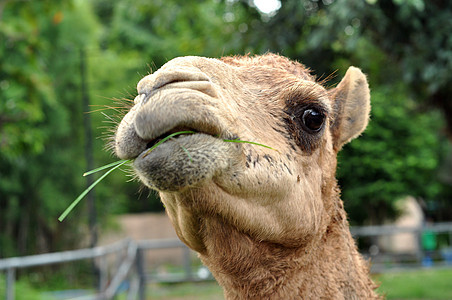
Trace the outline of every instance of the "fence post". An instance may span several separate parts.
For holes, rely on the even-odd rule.
[[[452,247],[452,231],[450,231],[449,234],[449,247]]]
[[[13,268],[9,268],[7,269],[6,288],[6,300],[14,300],[15,294],[14,296],[15,277],[15,269]]]
[[[104,291],[107,285],[108,277],[108,265],[106,257],[106,255],[102,255],[99,259],[99,283],[98,290],[100,293]]]
[[[423,226],[422,227],[418,227],[418,228],[413,234],[415,235],[417,242],[417,249],[416,254],[418,261],[419,264],[422,265],[424,254],[422,242],[422,238]]]
[[[145,270],[145,261],[144,250],[139,248],[137,249],[136,266],[137,273],[139,280],[139,284],[138,299],[143,300],[145,300],[146,296],[146,282],[147,280]]]
[[[130,277],[129,282],[129,289],[127,295],[127,300],[137,300],[138,295],[139,291],[139,277],[135,274],[134,274]]]
[[[192,279],[192,273],[193,275],[191,264],[190,249],[186,246],[183,247],[184,267],[187,281]]]

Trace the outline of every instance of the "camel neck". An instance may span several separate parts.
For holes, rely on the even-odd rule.
[[[342,227],[349,224],[329,226],[324,236],[308,245],[299,247],[285,247],[279,244],[255,241],[246,234],[239,232],[232,227],[212,220],[212,229],[207,229],[206,252],[201,255],[201,259],[210,269],[218,281],[224,287],[226,299],[293,299],[297,298],[308,299],[326,298],[331,299],[371,299],[377,297],[369,286],[373,286],[369,278],[367,265],[358,253],[348,229],[344,232]]]

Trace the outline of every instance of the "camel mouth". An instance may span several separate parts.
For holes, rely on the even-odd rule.
[[[234,134],[221,134],[219,128],[213,125],[208,125],[201,129],[196,129],[193,127],[177,126],[154,138],[145,141],[146,143],[145,149],[143,152],[145,156],[155,149],[157,145],[160,146],[170,141],[176,141],[183,138],[190,136],[199,135],[201,134],[206,136],[210,136],[221,141],[238,139],[238,136]],[[166,140],[163,143],[159,144],[162,140]],[[181,145],[183,149],[184,147]]]
[[[190,128],[184,127],[176,127],[163,134],[159,136],[154,139],[147,141],[145,153],[149,151],[153,148],[160,142],[165,139],[169,139],[167,137],[171,135],[175,135],[170,138],[171,139],[177,139],[183,136],[186,136],[196,134],[201,132],[198,131]]]
[[[152,97],[144,96],[137,97],[134,108],[124,117],[117,129],[115,141],[115,151],[117,156],[123,159],[137,159],[141,154],[146,152],[167,137],[172,134],[183,131],[190,131],[190,133],[186,133],[174,136],[169,140],[163,142],[158,148],[169,141],[173,141],[187,135],[192,135],[205,134],[219,139],[232,139],[237,136],[231,132],[230,127],[225,120],[217,117],[216,112],[218,109],[218,105],[212,97],[205,93],[196,89],[180,88],[179,84],[186,84],[193,85],[193,82],[172,82],[158,88],[160,94],[153,95]],[[175,84],[179,88],[174,88]]]
[[[198,185],[205,181],[210,179],[219,174],[230,166],[231,162],[236,161],[239,156],[240,148],[232,143],[224,142],[222,139],[203,132],[185,133],[172,137],[155,147],[156,144],[166,138],[172,132],[176,133],[180,132],[180,128],[176,128],[153,140],[148,142],[146,149],[134,159],[133,165],[137,175],[144,184],[150,188],[162,192],[168,191],[175,192],[191,186]]]
[[[228,119],[217,115],[220,108],[216,87],[204,73],[169,72],[165,73],[159,72],[157,76],[145,78],[138,85],[139,95],[136,99],[134,108],[126,115],[118,128],[115,149],[118,156],[124,159],[132,159],[135,173],[142,182],[150,188],[161,192],[168,191],[179,191],[188,187],[198,186],[220,175],[241,157],[241,148],[238,144],[224,142],[225,139],[235,140],[238,136],[232,132]]]

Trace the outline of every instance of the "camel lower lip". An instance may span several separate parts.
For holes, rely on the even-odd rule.
[[[233,150],[240,148],[232,143],[227,143],[220,139],[203,133],[198,133],[189,135],[181,135],[177,138],[168,140],[156,147],[151,151],[148,149],[144,151],[135,159],[134,164],[135,171],[143,182],[149,187],[161,191],[177,191],[184,187],[196,185],[203,181],[211,178],[226,168],[238,157],[238,152]],[[232,157],[231,153],[237,156]]]

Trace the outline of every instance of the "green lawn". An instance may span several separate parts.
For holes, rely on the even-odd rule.
[[[220,300],[224,299],[222,288],[214,281],[209,282],[189,283],[167,284],[151,284],[147,286],[147,299],[174,300]]]
[[[405,272],[389,273],[374,276],[374,279],[381,284],[379,290],[379,292],[386,295],[388,299],[452,299],[452,269],[432,270],[425,269],[427,270],[409,271]]]
[[[380,283],[379,293],[387,295],[387,299],[439,299],[448,300],[452,299],[452,269],[430,270],[422,270],[381,274],[373,276],[374,280]],[[220,300],[224,299],[221,287],[215,282],[209,282],[172,284],[149,284],[147,287],[147,299],[174,300]],[[25,281],[16,282],[16,300],[28,300],[45,299],[43,292],[37,290]],[[0,300],[4,295],[5,291],[4,278],[0,275]],[[125,299],[125,295],[121,295],[118,299]],[[46,290],[44,286],[42,290]]]
[[[419,299],[433,299],[452,300],[452,269],[445,269],[443,270],[422,270],[381,274],[373,276],[374,280],[380,283],[379,293],[386,295],[387,299],[408,299],[412,300]],[[164,284],[154,284],[148,286],[148,291],[149,299],[183,300],[206,299],[218,300],[224,299],[221,287],[215,282],[205,282],[201,283]]]

